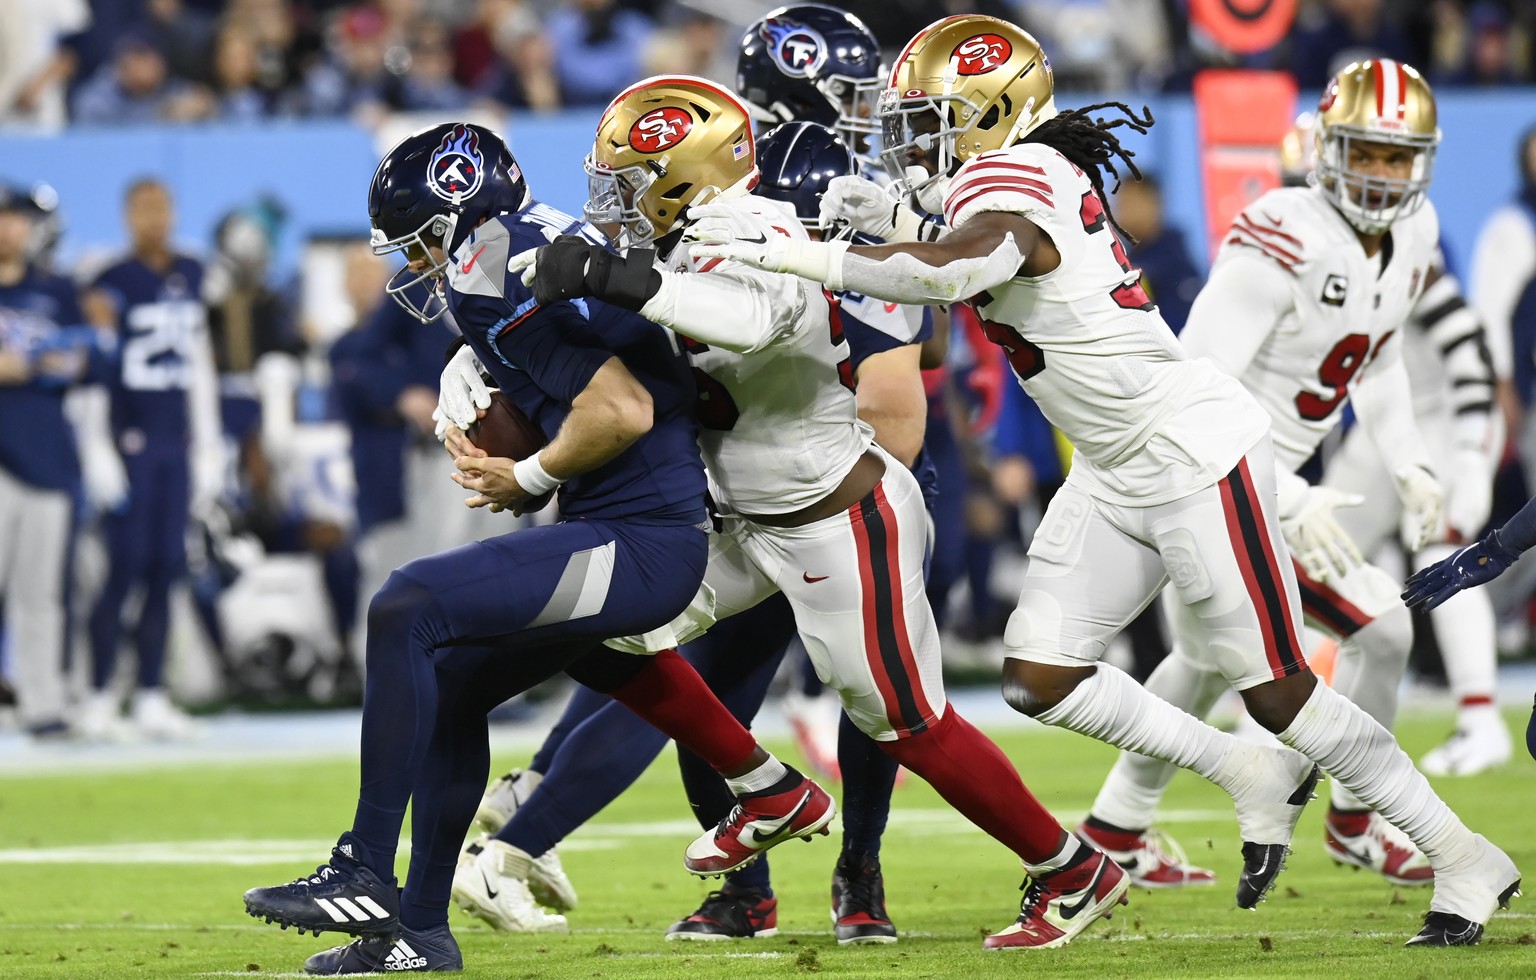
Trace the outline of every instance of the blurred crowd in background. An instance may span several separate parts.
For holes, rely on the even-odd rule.
[[[205,0],[9,0],[0,6],[0,126],[122,125],[152,121],[190,122],[350,116],[369,123],[390,111],[536,110],[604,105],[624,84],[650,74],[684,72],[713,77],[728,75],[731,41],[765,6],[752,0]],[[1034,33],[1051,53],[1059,90],[1186,91],[1196,69],[1217,65],[1288,69],[1306,92],[1320,88],[1334,65],[1363,49],[1419,65],[1435,86],[1502,86],[1532,81],[1536,5],[1515,0],[1304,0],[1291,34],[1270,50],[1239,57],[1227,53],[1191,26],[1185,0],[852,0],[843,6],[862,18],[886,45],[897,45],[940,15],[973,11],[1009,18]]]
[[[20,706],[23,726],[36,737],[116,737],[132,724],[151,737],[184,737],[194,728],[164,692],[185,704],[342,704],[359,699],[360,611],[391,570],[412,558],[514,528],[517,518],[464,508],[431,419],[450,325],[420,323],[385,298],[390,269],[358,238],[308,242],[299,283],[278,281],[271,264],[284,222],[283,204],[267,197],[231,208],[206,242],[174,240],[175,189],[147,179],[128,189],[120,240],[79,243],[80,263],[55,269],[55,252],[70,206],[45,185],[0,187],[0,518],[14,502],[52,493],[69,512],[57,544],[69,566],[66,592],[31,594],[39,554],[0,522],[0,588],[9,677],[28,667],[16,653],[41,602],[64,610],[57,683],[26,679],[43,700]],[[383,0],[376,4],[267,0],[3,0],[0,4],[0,129],[344,116],[369,125],[400,113],[601,106],[630,80],[665,70],[732,79],[739,29],[767,9],[753,0],[564,0]],[[1183,0],[982,0],[962,7],[1007,16],[1037,33],[1051,53],[1059,88],[1106,91],[1186,89],[1194,69],[1216,63],[1285,68],[1313,92],[1339,61],[1358,49],[1408,59],[1440,86],[1530,83],[1536,4],[1389,0],[1311,0],[1281,46],[1238,61],[1190,32]],[[928,373],[929,447],[942,471],[931,598],[945,628],[947,668],[994,677],[1030,534],[1070,462],[1070,450],[1026,398],[978,326],[955,316],[946,366]],[[178,415],[165,439],[180,455],[182,492],[132,500],[111,461],[143,466],[144,448],[102,440],[74,395],[99,383],[98,353],[133,364],[132,352],[111,349],[115,318],[130,308],[133,262],[182,270],[187,302],[208,325],[206,362],[184,349],[218,395],[218,432],[206,439]],[[1536,141],[1529,135],[1520,148],[1489,148],[1496,176],[1518,155],[1522,193],[1490,218],[1462,274],[1490,330],[1508,337],[1516,358],[1505,411],[1515,433],[1536,392]],[[1177,332],[1204,278],[1178,221],[1166,219],[1156,174],[1121,187],[1113,203],[1152,296]],[[890,44],[959,5],[954,0],[845,3]],[[39,475],[23,461],[38,451],[30,421],[44,407],[74,426],[79,465]],[[1536,573],[1510,576],[1499,601],[1507,653],[1525,654]],[[1512,437],[1494,508],[1496,523],[1526,500],[1536,448]],[[1154,616],[1130,631],[1117,657],[1141,676],[1167,651]],[[46,294],[56,321],[94,324],[39,345],[30,330],[25,296]],[[144,366],[193,337],[154,327]],[[319,290],[331,315],[321,324],[304,313]],[[1428,650],[1417,672],[1433,681],[1440,667]]]

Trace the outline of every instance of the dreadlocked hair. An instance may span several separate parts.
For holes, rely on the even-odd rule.
[[[1144,135],[1155,122],[1148,106],[1143,106],[1143,116],[1139,117],[1123,102],[1105,102],[1062,111],[1029,132],[1021,141],[1044,144],[1059,152],[1087,175],[1101,198],[1108,218],[1115,231],[1134,245],[1135,241],[1118,223],[1110,206],[1110,194],[1121,186],[1121,175],[1114,162],[1117,157],[1124,165],[1130,177],[1141,179],[1141,173],[1132,160],[1135,153],[1123,147],[1113,129],[1124,126]],[[1105,109],[1116,109],[1122,114],[1121,118],[1090,118],[1089,113]],[[1105,191],[1104,170],[1115,179],[1115,183],[1109,194]]]

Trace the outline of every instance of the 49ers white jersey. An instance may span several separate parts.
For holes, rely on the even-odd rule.
[[[787,274],[771,273],[719,258],[691,260],[686,235],[671,256],[670,271],[733,279],[749,287],[750,303],[717,290],[691,289],[679,295],[683,302],[706,304],[699,312],[724,323],[741,322],[743,317],[760,317],[772,322],[755,325],[764,339],[750,351],[743,353],[703,344],[675,332],[675,339],[690,358],[698,391],[699,442],[719,505],[729,513],[774,515],[796,511],[819,500],[835,489],[873,441],[873,428],[857,418],[849,346],[822,286]],[[744,236],[781,234],[805,240],[806,233],[789,205],[748,195],[716,203],[730,205],[737,213],[733,216]]]
[[[978,212],[1005,211],[1021,215],[1043,231],[1062,257],[1057,268],[1042,277],[1017,277],[971,299],[987,337],[1002,347],[1023,388],[1078,451],[1074,466],[1095,496],[1131,506],[1150,506],[1186,495],[1219,481],[1264,434],[1268,420],[1236,382],[1208,363],[1189,358],[1147,296],[1088,176],[1054,149],[1028,143],[977,155],[960,168],[947,186],[943,214],[949,227],[959,229]]]
[[[1279,466],[1293,472],[1306,461],[1336,424],[1353,386],[1371,372],[1385,368],[1402,357],[1402,329],[1423,288],[1437,249],[1438,218],[1427,201],[1417,212],[1394,222],[1377,255],[1368,258],[1354,229],[1315,187],[1271,190],[1249,205],[1235,220],[1213,265],[1213,278],[1234,255],[1264,255],[1288,274],[1293,301],[1240,373],[1240,380],[1271,416],[1273,442]],[[1198,310],[1198,302],[1182,337],[1191,353],[1223,359],[1222,350],[1254,344],[1258,338],[1234,336],[1236,318],[1228,319],[1217,309]]]

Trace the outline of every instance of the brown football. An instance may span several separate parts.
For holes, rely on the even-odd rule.
[[[502,392],[494,391],[491,396],[491,403],[486,416],[467,430],[472,443],[493,457],[502,457],[520,460],[528,458],[544,447],[548,441],[541,429]],[[551,502],[554,490],[526,502],[520,509],[526,514],[541,510]]]

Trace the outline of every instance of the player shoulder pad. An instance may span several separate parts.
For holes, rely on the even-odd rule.
[[[943,216],[948,227],[957,227],[972,215],[985,211],[1010,211],[1039,222],[1055,211],[1058,201],[1077,200],[1075,182],[1087,179],[1058,152],[1042,144],[1026,143],[980,154],[966,162],[949,181],[943,207]]]
[[[501,216],[480,226],[462,244],[450,259],[447,271],[448,286],[459,294],[489,296],[513,300],[531,292],[523,287],[519,275],[508,275],[507,264],[511,256],[546,243],[541,234],[531,228],[517,235],[518,241],[514,241],[514,230],[520,227]]]
[[[1319,220],[1312,200],[1313,192],[1306,188],[1280,188],[1268,192],[1252,202],[1235,217],[1221,245],[1222,254],[1234,249],[1255,251],[1267,257],[1294,275],[1301,275],[1306,264],[1331,247],[1327,240],[1327,230]]]
[[[844,291],[836,294],[842,312],[867,326],[890,336],[902,344],[913,343],[922,326],[922,317],[912,318],[901,304],[891,303],[859,294]]]

